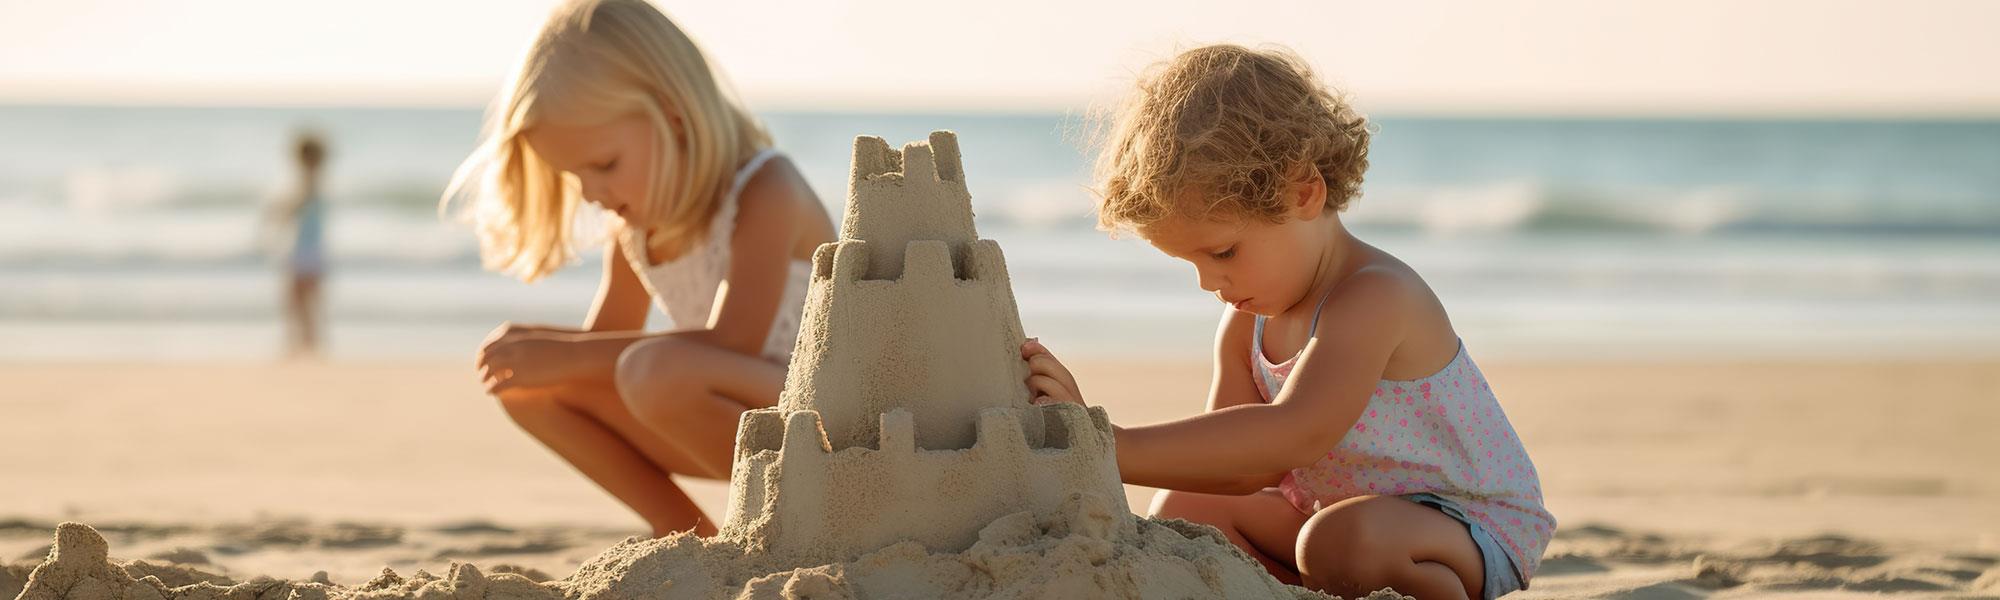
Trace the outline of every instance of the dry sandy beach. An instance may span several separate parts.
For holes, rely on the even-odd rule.
[[[91,523],[110,541],[113,558],[183,563],[220,577],[306,579],[321,571],[344,585],[366,581],[385,567],[441,573],[455,560],[542,577],[561,577],[611,544],[644,530],[638,520],[517,430],[479,391],[467,366],[450,363],[358,364],[16,364],[0,366],[0,474],[0,598],[10,598],[45,552],[59,520]],[[1532,589],[1509,598],[1828,596],[2000,597],[2000,362],[1753,362],[1493,360],[1485,369],[1537,464],[1561,530]],[[1076,367],[1087,397],[1123,424],[1159,421],[1198,411],[1209,367],[1197,361],[1151,363],[1082,359]],[[699,481],[690,487],[712,515],[722,510],[726,485]],[[1145,507],[1150,490],[1127,488],[1134,507]]]

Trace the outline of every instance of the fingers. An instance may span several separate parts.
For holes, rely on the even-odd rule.
[[[492,362],[494,356],[499,348],[503,346],[508,339],[514,326],[511,322],[502,322],[484,338],[475,354],[475,368],[482,369]]]
[[[482,366],[479,370],[481,383],[488,393],[496,394],[513,388],[514,371],[511,369]]]
[[[505,348],[489,344],[478,351],[475,356],[475,369],[484,372],[501,368],[509,361],[504,360]]]
[[[1072,396],[1080,396],[1080,390],[1072,373],[1058,360],[1051,354],[1044,353],[1035,355],[1028,360],[1031,373],[1051,378],[1068,390]]]
[[[1040,374],[1035,374],[1028,377],[1027,384],[1031,392],[1032,404],[1045,404],[1059,402],[1064,402],[1082,405],[1082,401],[1073,390],[1065,386],[1054,378]]]
[[[1022,355],[1029,367],[1030,373],[1027,383],[1031,391],[1031,401],[1038,404],[1048,402],[1068,402],[1081,405],[1083,402],[1079,387],[1074,376],[1038,339],[1030,338],[1022,345]]]
[[[1072,397],[1081,397],[1080,388],[1073,373],[1037,339],[1031,337],[1023,346],[1022,351],[1023,357],[1028,363],[1032,374],[1044,375],[1052,378],[1067,389]]]
[[[510,368],[522,362],[524,352],[518,339],[503,336],[491,339],[482,346],[476,355],[475,368],[486,369]]]
[[[497,394],[517,387],[514,383],[514,370],[508,366],[513,364],[512,355],[514,354],[511,342],[523,331],[521,327],[509,321],[503,321],[484,339],[475,355],[474,366],[479,376],[482,385],[489,394]]]
[[[1029,337],[1023,344],[1021,350],[1022,357],[1025,359],[1037,354],[1052,354],[1037,338]]]

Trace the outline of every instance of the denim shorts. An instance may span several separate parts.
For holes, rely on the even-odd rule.
[[[1460,522],[1466,527],[1471,538],[1481,553],[1484,573],[1483,599],[1490,600],[1511,592],[1523,589],[1523,584],[1513,562],[1497,539],[1488,530],[1465,514],[1462,508],[1452,500],[1429,493],[1418,493],[1400,497],[1415,503],[1432,507]]]

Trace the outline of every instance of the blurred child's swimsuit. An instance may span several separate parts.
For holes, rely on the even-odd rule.
[[[318,277],[325,273],[324,239],[325,219],[323,201],[315,191],[302,201],[297,213],[291,251],[288,258],[289,265],[294,277]]]
[[[655,302],[670,318],[675,328],[707,328],[719,286],[729,274],[731,245],[738,209],[738,197],[749,180],[765,163],[780,155],[775,149],[765,148],[747,161],[736,174],[732,186],[720,197],[706,237],[681,255],[661,264],[650,264],[644,236],[630,227],[623,228],[617,237],[622,252]],[[811,260],[795,259],[790,261],[788,278],[762,352],[764,358],[780,364],[788,363],[798,331],[806,292],[812,271]]]
[[[1535,572],[1556,526],[1552,515],[1544,509],[1537,472],[1488,384],[1461,344],[1454,359],[1437,373],[1412,381],[1379,380],[1363,412],[1338,443],[1314,464],[1293,470],[1284,477],[1278,489],[1294,507],[1309,516],[1344,499],[1368,495],[1390,495],[1431,506],[1465,524],[1484,557],[1486,598],[1524,588]],[[1291,374],[1299,356],[1274,364],[1265,357],[1262,340],[1266,317],[1257,316],[1251,351],[1256,383],[1264,403],[1272,402]],[[1316,330],[1319,315],[1316,308],[1312,328]]]

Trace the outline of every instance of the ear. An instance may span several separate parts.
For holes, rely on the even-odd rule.
[[[1286,192],[1291,211],[1296,218],[1306,221],[1316,220],[1325,212],[1327,188],[1324,178],[1313,165],[1307,164],[1296,169]]]
[[[685,118],[677,111],[670,111],[666,113],[667,122],[670,132],[670,137],[677,145],[680,149],[685,150],[688,144]]]

